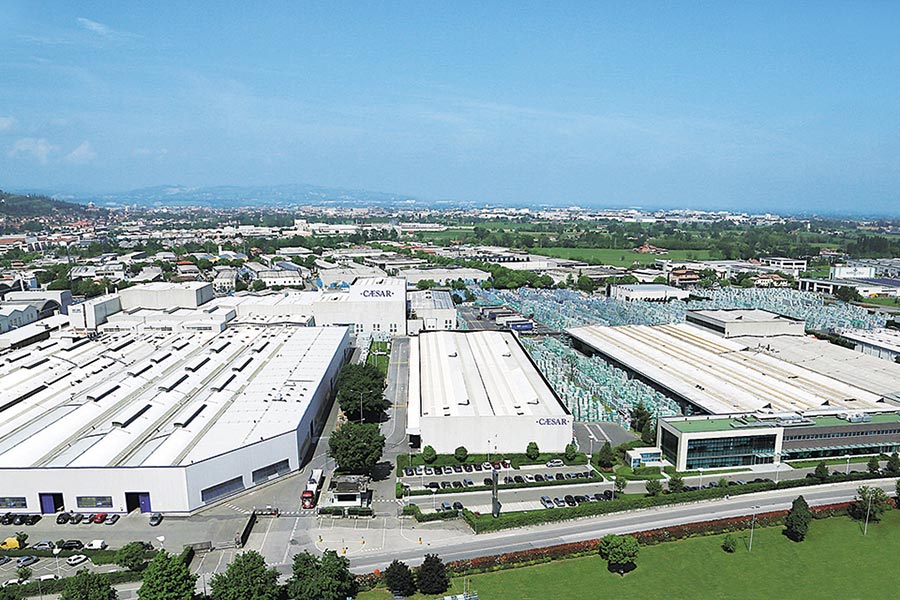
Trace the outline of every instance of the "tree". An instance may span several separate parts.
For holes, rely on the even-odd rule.
[[[250,289],[255,292],[263,291],[266,287],[266,284],[260,279],[254,279],[250,285]]]
[[[656,443],[656,426],[652,419],[647,421],[646,421],[641,431],[641,439],[642,443],[648,446],[654,446]]]
[[[867,469],[870,473],[875,474],[880,471],[880,464],[878,456],[872,456],[867,463]]]
[[[117,592],[110,583],[107,576],[104,574],[90,572],[86,569],[82,569],[73,577],[66,578],[64,587],[59,600],[116,600],[118,596]]]
[[[22,591],[18,590],[19,586],[15,586],[0,587],[0,600],[22,600],[24,596]]]
[[[598,549],[600,557],[605,560],[608,560],[612,548],[619,543],[619,536],[612,534],[607,534],[601,538]]]
[[[735,537],[731,534],[727,534],[724,538],[721,546],[724,551],[728,553],[735,553],[737,546],[737,542]]]
[[[172,555],[165,551],[160,551],[150,562],[143,573],[142,585],[138,591],[138,600],[193,600],[197,576],[191,573],[187,565],[177,556]]]
[[[229,565],[224,573],[215,574],[210,581],[211,595],[212,600],[278,600],[281,595],[281,588],[278,583],[279,574],[276,569],[268,569],[265,560],[258,552],[250,551],[236,556],[233,562]]]
[[[621,536],[617,536],[617,541],[611,544],[607,551],[607,558],[609,570],[623,575],[628,571],[633,569],[639,552],[639,545],[636,539],[628,534]]]
[[[412,596],[416,591],[416,585],[414,575],[408,566],[404,563],[395,559],[384,572],[384,581],[389,591],[402,596]]]
[[[886,471],[891,474],[896,474],[900,473],[900,456],[897,452],[893,452],[888,459],[886,467]]]
[[[574,443],[570,443],[566,445],[564,455],[565,460],[570,462],[574,460],[576,456],[577,452],[577,448]]]
[[[426,554],[422,565],[417,569],[416,578],[416,583],[419,590],[424,594],[442,594],[449,588],[450,580],[446,567],[440,558],[435,554]]]
[[[348,364],[341,371],[336,381],[337,399],[341,409],[349,419],[354,420],[379,421],[390,403],[384,396],[385,378],[381,371],[374,364]]]
[[[670,493],[680,493],[684,491],[685,484],[682,476],[676,473],[670,477],[668,484],[668,488]]]
[[[381,458],[385,444],[385,438],[380,432],[378,425],[348,422],[343,424],[330,435],[329,442],[329,455],[334,458],[342,471],[354,473],[368,473]]]
[[[324,552],[320,559],[306,552],[301,553],[294,556],[291,578],[287,582],[286,589],[288,596],[293,600],[343,600],[348,597],[354,596],[357,590],[355,578],[349,569],[349,560],[344,557],[338,556],[335,551],[329,550]]]
[[[660,481],[656,479],[650,479],[646,481],[645,485],[648,496],[657,496],[661,494],[663,489],[662,485]]]
[[[468,456],[468,450],[464,446],[460,446],[455,449],[454,453],[454,457],[457,462],[461,463],[465,462]]]
[[[857,489],[857,495],[853,504],[849,507],[848,512],[850,516],[856,519],[863,520],[868,517],[868,521],[880,522],[881,517],[888,507],[887,496],[883,489],[876,487],[862,486]]]
[[[18,543],[19,548],[24,548],[29,537],[27,533],[21,531],[15,532],[15,538]]]
[[[137,571],[142,567],[145,561],[144,554],[144,548],[139,542],[132,542],[127,544],[118,550],[115,555],[115,564],[131,571]]]
[[[632,410],[630,416],[630,423],[632,430],[639,432],[643,431],[648,422],[652,421],[653,417],[652,413],[647,409],[643,401],[639,401],[637,405]]]
[[[849,286],[841,286],[834,291],[834,295],[836,298],[845,302],[854,302],[861,301],[862,298],[857,289]]]
[[[426,463],[430,464],[434,462],[437,458],[437,454],[434,448],[430,445],[426,445],[423,449],[422,454],[422,458]]]
[[[628,482],[627,478],[618,475],[615,479],[614,486],[617,492],[622,493],[626,489]]]
[[[536,442],[533,441],[528,443],[525,454],[531,460],[535,460],[539,457],[540,453],[539,447]]]
[[[823,461],[817,464],[814,471],[814,476],[821,480],[827,479],[829,476],[829,471],[826,463]]]
[[[792,540],[799,542],[804,540],[809,528],[809,524],[814,516],[803,496],[801,495],[794,500],[791,508],[785,519],[785,535]]]
[[[603,445],[597,455],[597,463],[600,468],[606,470],[611,469],[615,461],[615,454],[611,446],[610,442],[606,441]]]
[[[21,581],[25,581],[30,579],[33,573],[32,569],[26,566],[16,568],[16,572],[17,578]]]

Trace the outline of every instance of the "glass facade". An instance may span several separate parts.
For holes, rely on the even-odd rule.
[[[78,508],[85,508],[89,509],[98,508],[113,508],[113,501],[111,496],[80,496],[76,498],[76,503]]]
[[[27,502],[25,497],[0,497],[0,508],[9,509],[23,509],[27,508]]]
[[[660,446],[664,457],[673,464],[677,464],[678,439],[675,435],[664,428],[661,428],[661,435]]]
[[[776,436],[771,435],[726,437],[707,439],[688,440],[686,465],[687,469],[739,466],[774,462],[774,456]]]

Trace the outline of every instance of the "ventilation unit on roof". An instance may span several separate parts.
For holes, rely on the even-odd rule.
[[[448,357],[456,357],[459,355],[455,351],[449,354],[448,353]]]

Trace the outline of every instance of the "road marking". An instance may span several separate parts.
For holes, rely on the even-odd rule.
[[[300,519],[296,518],[288,541],[284,556],[282,563],[287,565],[288,558],[291,548],[291,542],[293,541]]]

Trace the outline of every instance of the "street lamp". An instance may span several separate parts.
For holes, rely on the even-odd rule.
[[[700,478],[699,483],[699,488],[701,488],[702,490],[703,484],[703,474],[704,468],[702,467],[698,467],[699,475]]]
[[[53,549],[53,554],[55,558],[57,574],[57,579],[61,578],[59,565],[58,558],[61,548],[58,548],[58,547]]]
[[[846,466],[845,475],[849,475],[849,469],[851,457],[848,453],[845,458],[846,458]]]
[[[616,484],[618,477],[614,475],[611,478],[613,483],[612,496],[612,500],[615,500]]]
[[[873,495],[873,487],[868,490],[868,497],[866,517],[864,529],[864,536],[867,535],[867,531],[870,513],[871,506]]]
[[[156,537],[156,539],[161,545],[161,549],[164,551],[165,551],[164,544],[165,540],[165,536],[160,536]]]
[[[754,530],[756,519],[756,511],[761,507],[757,506],[752,506],[751,509],[752,511],[751,530],[748,551],[752,551],[753,537]]]

